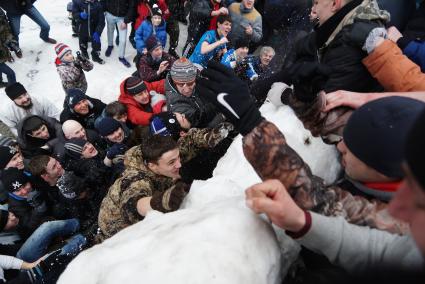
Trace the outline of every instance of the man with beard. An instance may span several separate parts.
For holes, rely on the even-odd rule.
[[[31,97],[27,92],[24,86],[18,82],[9,85],[5,90],[7,96],[11,99],[12,103],[8,104],[3,104],[3,107],[0,113],[1,119],[10,129],[17,136],[17,126],[20,121],[25,117],[29,115],[36,115],[54,118],[58,120],[60,112],[53,103],[42,97]]]
[[[155,35],[151,35],[146,42],[146,46],[148,53],[142,56],[137,66],[139,77],[144,81],[151,82],[160,80],[165,79],[171,67],[176,59],[172,56],[163,50],[161,42],[157,39]]]

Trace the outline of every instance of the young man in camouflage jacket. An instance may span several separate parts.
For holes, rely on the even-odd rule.
[[[154,135],[149,137],[140,145],[132,148],[126,152],[124,161],[126,168],[122,175],[110,188],[101,205],[98,221],[100,232],[98,240],[101,241],[112,236],[125,228],[142,220],[151,209],[165,213],[177,210],[189,190],[190,186],[181,180],[180,171],[181,165],[196,156],[200,149],[214,147],[228,135],[229,124],[222,124],[213,129],[190,129],[184,137],[176,142],[171,136]]]

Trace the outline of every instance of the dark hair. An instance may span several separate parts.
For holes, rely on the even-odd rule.
[[[232,23],[232,19],[230,15],[222,15],[224,14],[220,15],[217,18],[217,23],[223,24],[226,21],[230,22],[231,23]]]
[[[50,156],[46,155],[36,155],[38,156],[34,156],[30,161],[28,167],[29,170],[33,176],[41,176],[41,175],[46,173],[46,168],[48,163],[50,159]]]
[[[145,140],[151,136],[150,130],[149,126],[144,126],[138,125],[133,128],[127,141],[126,144],[129,148],[131,148],[135,146],[143,144]]]
[[[105,112],[106,116],[110,117],[114,118],[113,117],[117,115],[121,116],[122,115],[127,114],[127,106],[118,101],[116,101],[109,103],[105,108]]]
[[[155,164],[160,159],[163,154],[174,149],[179,148],[177,143],[171,136],[152,135],[145,140],[141,145],[141,150],[145,165],[150,162]]]

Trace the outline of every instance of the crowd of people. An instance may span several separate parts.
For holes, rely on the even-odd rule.
[[[270,220],[303,246],[301,256],[305,266],[289,276],[300,283],[340,280],[382,269],[391,273],[373,273],[374,277],[387,276],[404,276],[413,281],[424,279],[425,233],[425,152],[421,148],[425,143],[425,66],[425,2],[412,1],[400,8],[393,0],[308,0],[281,6],[284,1],[260,0],[73,0],[68,6],[74,36],[79,38],[79,51],[74,55],[70,47],[49,37],[50,26],[31,1],[0,1],[0,71],[8,78],[6,83],[1,76],[0,87],[5,88],[7,108],[0,115],[0,202],[4,205],[0,213],[0,281],[15,283],[54,282],[66,266],[79,252],[111,237],[123,229],[143,220],[151,209],[166,213],[178,210],[194,179],[207,179],[235,136],[242,135],[244,155],[264,182],[246,189],[246,203],[255,213],[266,213]],[[19,46],[20,17],[27,15],[41,27],[40,38],[53,46],[57,56],[55,65],[66,96],[60,110],[44,97],[29,93],[6,63],[23,56]],[[344,172],[335,184],[325,184],[287,143],[284,134],[271,122],[262,117],[259,108],[266,100],[277,106],[290,105],[307,130],[339,149]],[[108,45],[104,51],[106,57],[112,56],[116,44],[119,64],[136,67],[118,87],[116,101],[107,103],[86,94],[89,85],[84,72],[92,72],[94,62],[103,65],[101,39],[106,24]],[[285,30],[294,42],[278,69],[271,66],[277,51],[265,43]],[[176,52],[180,30],[186,24],[188,35],[182,54]],[[138,51],[133,61],[125,58],[127,41]],[[276,26],[276,9],[282,9],[281,26]]]

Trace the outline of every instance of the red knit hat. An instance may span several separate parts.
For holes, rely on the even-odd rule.
[[[60,43],[55,46],[55,51],[57,55],[58,58],[61,59],[62,59],[65,54],[69,51],[71,51],[71,49],[66,44]]]

